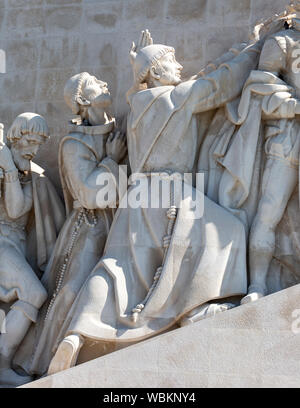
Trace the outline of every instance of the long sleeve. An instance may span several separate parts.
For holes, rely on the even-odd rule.
[[[286,39],[282,36],[275,38],[269,38],[265,43],[262,50],[260,57],[258,69],[261,71],[265,71],[271,73],[275,75],[282,80],[281,76],[286,72],[286,64],[287,60],[286,49]],[[279,119],[294,118],[297,108],[298,101],[295,98],[286,96],[280,105],[278,109],[270,114],[264,114],[264,119]]]
[[[192,105],[193,113],[198,113],[217,108],[237,97],[241,92],[245,82],[249,76],[250,72],[257,67],[259,52],[261,46],[259,43],[249,47],[231,60],[222,65],[215,71],[209,74],[205,77],[194,81],[188,103]]]
[[[31,184],[27,184],[23,189],[18,178],[18,172],[16,169],[14,172],[5,174],[5,193],[4,197],[6,210],[8,215],[11,219],[17,219],[29,212],[31,210],[33,201],[32,196],[32,188]]]
[[[113,204],[108,201],[101,203],[97,197],[97,195],[101,187],[99,184],[99,178],[100,180],[102,175],[107,181],[109,178],[109,185],[116,189],[116,181],[118,165],[111,158],[106,158],[100,163],[98,163],[93,153],[81,143],[74,140],[69,140],[64,143],[62,154],[63,156],[63,164],[66,182],[74,200],[78,200],[83,207],[89,209],[106,208]],[[113,193],[111,197],[116,197]]]
[[[280,46],[278,42],[275,38],[271,38],[266,41],[264,45],[260,56],[259,65],[258,69],[264,71],[273,73],[278,76],[280,74],[285,70],[286,64],[286,56],[284,52],[284,43]],[[282,39],[281,43],[284,40]]]

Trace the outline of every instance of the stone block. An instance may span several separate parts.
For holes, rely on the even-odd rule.
[[[251,14],[251,0],[230,0],[221,2],[218,0],[210,0],[208,3],[207,29],[211,29],[219,25],[232,26],[244,24],[248,24]]]
[[[165,14],[166,2],[159,0],[151,0],[153,1],[142,0],[138,1],[134,0],[128,0],[124,6],[124,29],[135,30],[141,30],[146,28],[150,30],[154,28],[162,28],[165,23]]]
[[[63,35],[71,33],[69,32],[74,32],[78,33],[80,29],[80,25],[82,10],[81,6],[65,6],[61,7],[57,6],[52,8],[45,8],[45,29],[47,34],[56,35]]]
[[[45,0],[45,4],[48,5],[55,5],[59,6],[64,5],[68,5],[81,4],[82,2],[82,0]]]
[[[113,2],[114,1],[119,3],[120,5],[120,9],[122,6],[123,0],[82,0],[83,6],[84,7],[90,6],[90,5],[94,6],[98,7],[96,6],[102,5],[102,7],[104,7],[109,3]]]
[[[205,40],[206,34],[202,31],[200,26],[198,30],[186,30],[184,34],[184,50],[185,52],[184,57],[184,61],[190,62],[195,61],[194,67],[195,71],[199,71],[201,68],[201,64],[205,63],[204,62],[204,52]],[[196,62],[198,60],[200,64]]]
[[[206,62],[219,58],[222,54],[226,52],[231,48],[233,44],[241,42],[248,42],[249,28],[246,24],[245,26],[239,27],[223,27],[210,32],[207,37],[205,50],[206,56]]]
[[[223,387],[227,388],[254,387],[300,387],[299,352],[299,335],[292,330],[293,321],[292,312],[299,301],[300,284],[290,288],[263,298],[258,301],[218,314],[214,317],[206,319],[192,325],[177,329],[88,362],[52,376],[46,377],[22,387],[26,388],[101,387],[153,387]]]
[[[263,1],[257,0],[252,0],[251,9],[251,24],[255,24],[257,22],[270,17],[276,13],[280,13],[284,11],[285,7],[288,3],[290,3],[285,0],[274,0],[270,2]]]
[[[51,102],[62,101],[64,97],[63,92],[64,85],[69,77],[77,72],[76,70],[72,71],[73,70],[41,70],[40,72],[37,91],[37,96],[38,100],[41,100]]]
[[[117,2],[113,1],[105,4],[100,3],[96,3],[91,7],[85,7],[84,11],[83,22],[83,27],[86,32],[100,35],[100,33],[111,32],[115,32],[119,30],[121,26],[122,16],[123,2]]]
[[[176,59],[178,62],[182,64],[185,59],[185,45],[184,34],[183,30],[179,30],[181,31],[167,31],[165,35],[165,44],[169,46],[171,46],[175,48],[175,53]]]
[[[34,70],[32,71],[13,73],[8,73],[0,76],[1,99],[6,101],[7,103],[12,102],[31,102],[31,104],[34,99],[36,86],[37,75],[37,71]]]
[[[4,99],[2,99],[2,103],[0,105],[0,123],[4,123],[4,134],[6,134],[9,128],[16,117],[20,114],[24,112],[34,112],[35,106],[34,101],[22,102],[15,102],[11,103],[8,101]]]
[[[4,18],[4,13],[2,12],[0,12],[0,33],[2,30]],[[1,8],[1,3],[0,5],[0,10]]]
[[[119,39],[117,35],[112,36],[109,34],[105,34],[101,35],[101,41],[99,41],[100,35],[90,34],[84,36],[83,40],[83,49],[80,64],[87,66],[96,66],[94,67],[103,66],[107,67],[114,66],[118,66],[118,47],[115,46],[118,42]]]
[[[60,129],[67,129],[68,125],[68,121],[73,117],[71,112],[64,100],[60,100],[53,102],[38,100],[36,104],[36,108],[37,112],[46,118],[49,122],[50,131],[51,135],[50,141],[58,137],[62,137],[63,135],[58,134],[57,131]],[[42,145],[39,151],[42,151],[44,145]],[[66,83],[62,83],[62,90],[65,84]]]
[[[16,71],[23,71],[34,70],[38,66],[39,48],[40,44],[39,40],[33,39],[28,40],[16,39],[8,39],[6,43],[6,69],[8,73]]]
[[[8,3],[8,7],[31,7],[42,6],[43,4],[43,0],[9,0]],[[2,0],[4,1],[6,0]]]
[[[44,10],[41,8],[33,8],[29,9],[21,8],[14,8],[8,10],[6,21],[6,36],[15,38],[17,37],[22,39],[28,37],[33,38],[37,36],[45,33],[45,19]]]
[[[206,16],[207,0],[190,0],[185,2],[181,0],[168,0],[166,14],[166,20],[171,24],[178,23],[183,24],[190,23],[195,21],[199,24],[205,20]]]
[[[79,55],[80,39],[78,36],[60,36],[56,37],[48,37],[42,40],[41,49],[40,68],[55,68],[59,67],[67,69],[72,67],[77,64]]]

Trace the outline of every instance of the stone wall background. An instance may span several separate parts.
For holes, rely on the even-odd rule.
[[[42,148],[35,161],[45,168],[48,174],[58,187],[59,183],[57,164],[58,141],[67,133],[67,123],[71,115],[63,100],[63,90],[65,82],[71,75],[85,70],[108,82],[114,101],[114,110],[118,120],[127,112],[125,94],[132,84],[131,69],[128,54],[132,41],[137,42],[141,30],[147,28],[151,31],[154,41],[175,47],[177,59],[184,67],[183,75],[189,76],[199,71],[209,61],[221,55],[234,43],[247,40],[249,30],[257,20],[268,17],[283,10],[289,0],[81,0],[0,0],[0,48],[6,51],[7,65],[6,74],[0,74],[0,122],[4,123],[6,131],[18,114],[27,111],[36,112],[45,116],[51,131],[52,138]]]

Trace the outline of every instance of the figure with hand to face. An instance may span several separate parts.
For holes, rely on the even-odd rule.
[[[11,304],[10,310],[5,319],[5,331],[0,334],[0,384],[8,386],[17,386],[28,381],[27,377],[19,375],[12,369],[12,360],[17,349],[27,332],[31,324],[37,321],[38,311],[47,298],[47,293],[36,273],[43,270],[50,256],[55,240],[64,218],[63,207],[52,185],[43,175],[42,169],[32,162],[40,147],[48,138],[48,129],[44,118],[34,113],[25,113],[18,116],[13,123],[7,134],[7,145],[1,140],[0,145],[0,167],[4,174],[0,202],[0,301]],[[48,222],[42,222],[46,212],[48,217]],[[34,243],[38,250],[35,254],[33,249]]]

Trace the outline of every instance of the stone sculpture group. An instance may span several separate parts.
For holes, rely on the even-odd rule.
[[[129,52],[135,81],[126,96],[129,107],[126,134],[117,128],[115,119],[109,115],[111,99],[107,84],[85,72],[75,75],[67,81],[64,91],[65,101],[76,117],[71,121],[69,134],[61,139],[58,155],[64,204],[42,169],[32,162],[40,145],[49,137],[45,118],[33,113],[25,113],[18,116],[0,143],[1,194],[0,199],[0,307],[6,311],[0,335],[0,386],[17,386],[167,331],[190,324],[298,283],[300,279],[299,165],[300,141],[300,0],[282,13],[256,26],[249,44],[237,44],[189,80],[181,80],[182,66],[176,61],[174,48],[154,43],[148,30],[143,31],[139,40]],[[196,183],[198,174],[204,174],[204,185]],[[121,188],[125,178],[127,187]],[[199,202],[203,210],[199,216]]]

